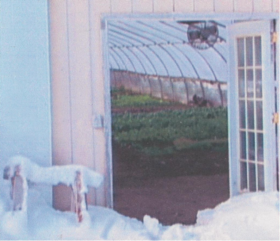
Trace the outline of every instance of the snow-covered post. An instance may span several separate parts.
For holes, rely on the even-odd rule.
[[[63,185],[71,186],[73,193],[71,202],[72,206],[72,211],[76,213],[78,217],[78,221],[81,222],[88,216],[87,211],[86,198],[85,196],[88,191],[88,187],[99,187],[103,181],[104,177],[100,174],[84,166],[78,165],[50,166],[52,167],[41,167],[27,158],[20,156],[16,156],[11,158],[10,158],[3,174],[3,178],[11,182],[11,197],[13,201],[13,210],[16,211],[22,210],[27,212],[27,193],[28,189],[27,180],[34,183],[40,183],[52,185],[65,184]]]
[[[82,174],[80,170],[79,170],[77,171],[76,172],[76,176],[73,185],[71,185],[73,194],[71,202],[72,210],[74,212],[77,214],[78,222],[82,222],[83,220],[84,212],[86,212],[87,206],[86,208],[85,195],[85,190],[84,184],[82,178]]]
[[[26,211],[27,209],[27,191],[28,187],[27,185],[27,181],[23,173],[21,165],[17,165],[13,168],[10,166],[6,166],[4,169],[3,177],[5,180],[9,180],[11,181],[11,185],[10,194],[12,201],[12,210],[15,211]]]
[[[25,211],[26,209],[27,188],[27,183],[26,179],[22,174],[22,168],[20,165],[16,165],[18,166],[15,166],[14,175],[11,179],[12,187],[12,191],[13,209],[14,211],[23,210]]]

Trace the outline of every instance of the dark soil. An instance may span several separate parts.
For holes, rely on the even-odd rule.
[[[113,142],[114,189],[114,207],[118,212],[127,216],[143,220],[143,216],[147,214],[158,219],[163,225],[170,225],[176,223],[191,224],[195,223],[198,210],[202,210],[208,208],[212,208],[229,198],[228,163],[228,155],[227,151],[203,150],[188,150],[182,151],[175,155],[160,157],[150,157],[140,153],[131,147],[122,147]]]

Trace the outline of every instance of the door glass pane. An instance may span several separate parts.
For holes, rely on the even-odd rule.
[[[257,69],[255,70],[256,86],[256,97],[258,98],[262,98],[262,71],[261,69]]]
[[[249,187],[250,191],[256,191],[256,171],[255,164],[253,163],[249,163]]]
[[[240,183],[241,187],[240,185],[241,190],[247,189],[247,163],[245,162],[240,162]]]
[[[263,112],[262,105],[262,101],[256,101],[256,112],[257,118],[256,116],[257,120],[257,129],[259,130],[263,130]]]
[[[238,70],[238,74],[239,90],[239,97],[245,97],[245,72],[242,68],[242,70]]]
[[[247,97],[250,98],[254,97],[254,88],[253,75],[253,71],[254,70],[251,69],[247,70],[247,77],[246,75],[247,83]]]
[[[249,160],[255,160],[255,134],[250,132],[248,134],[249,153]]]
[[[258,190],[260,191],[264,191],[264,166],[260,164],[258,166]]]
[[[238,39],[237,40],[237,44],[238,60],[238,66],[244,66],[244,39],[242,38]]]
[[[241,131],[240,134],[240,158],[244,160],[246,160],[246,132]]]
[[[264,161],[263,156],[263,134],[261,133],[260,132],[257,136],[257,150],[258,156],[257,160],[260,162],[263,162]]]
[[[260,36],[256,36],[255,39],[255,65],[261,65],[262,63],[261,45],[261,38]]]
[[[254,102],[252,101],[247,101],[247,105],[248,111],[247,109],[248,113],[247,112],[248,117],[247,117],[248,119],[248,129],[254,129]]]
[[[253,38],[251,37],[247,37],[246,40],[246,65],[248,66],[252,66],[253,64]]]
[[[240,118],[240,128],[245,129],[246,127],[246,123],[245,114],[246,116],[245,109],[245,102],[246,101],[243,100],[239,101],[240,105],[239,103]]]

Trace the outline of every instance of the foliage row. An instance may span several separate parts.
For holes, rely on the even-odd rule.
[[[141,107],[162,106],[166,106],[175,105],[175,103],[173,102],[167,101],[160,99],[154,98],[148,95],[142,95],[129,93],[128,91],[123,88],[119,88],[121,89],[114,89],[111,91],[112,101],[112,106],[115,107]]]
[[[198,146],[197,144],[203,145],[201,146],[224,143],[227,141],[227,112],[226,108],[193,108],[179,111],[164,111],[152,113],[140,113],[134,114],[130,113],[120,114],[115,114],[113,117],[113,123],[112,127],[114,140],[124,145],[131,145],[148,152],[159,153],[166,151],[172,153],[176,149],[181,149]]]

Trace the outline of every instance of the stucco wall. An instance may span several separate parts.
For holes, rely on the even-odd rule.
[[[108,92],[105,87],[109,82],[104,80],[109,76],[109,70],[105,70],[107,58],[103,59],[103,48],[106,43],[106,33],[101,28],[106,29],[106,21],[102,21],[102,16],[113,16],[117,18],[119,14],[141,14],[145,13],[152,17],[151,13],[162,14],[158,17],[166,17],[166,13],[170,15],[180,13],[186,14],[190,13],[211,14],[215,13],[219,14],[232,13],[272,13],[278,12],[279,6],[278,0],[49,0],[50,32],[51,52],[53,107],[53,159],[55,164],[77,163],[89,166],[106,176],[104,184],[95,192],[89,195],[91,203],[108,206],[112,206],[112,176],[109,151],[110,145],[106,140],[110,134],[110,117],[106,111],[109,107]],[[95,118],[100,115],[104,117],[105,127],[101,128],[94,128]],[[57,207],[63,207],[63,201],[57,201]]]

